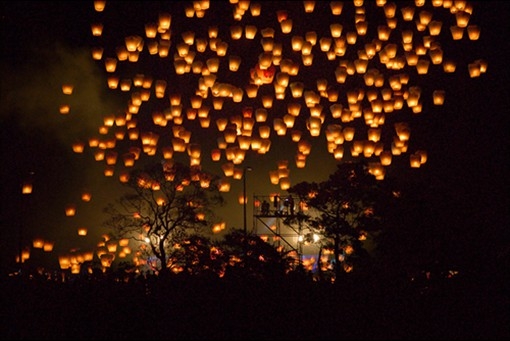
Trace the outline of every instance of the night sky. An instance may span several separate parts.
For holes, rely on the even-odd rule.
[[[261,17],[253,17],[248,9],[239,22],[232,19],[233,4],[227,2],[211,3],[203,18],[185,18],[184,8],[193,2],[107,2],[104,12],[95,12],[92,1],[68,2],[17,1],[1,3],[1,125],[1,268],[10,270],[19,246],[19,230],[23,228],[23,245],[29,245],[35,236],[55,241],[54,255],[72,250],[94,248],[104,232],[102,209],[121,193],[117,170],[113,177],[104,177],[105,162],[95,162],[93,151],[87,145],[83,153],[74,153],[71,144],[97,136],[104,116],[124,113],[131,93],[108,89],[104,58],[116,56],[116,47],[124,45],[124,37],[136,35],[145,37],[144,24],[158,21],[158,12],[172,13],[170,53],[168,58],[150,55],[145,45],[137,62],[119,62],[115,74],[127,79],[139,73],[167,81],[166,97],[156,99],[154,93],[137,115],[141,129],[159,131],[161,145],[170,142],[172,121],[165,127],[155,127],[151,122],[151,113],[164,110],[169,106],[168,93],[182,93],[182,103],[188,107],[199,78],[197,74],[176,75],[172,59],[184,32],[194,31],[197,37],[207,37],[208,26],[218,26],[221,39],[229,43],[227,57],[223,57],[216,81],[243,87],[250,82],[250,70],[254,68],[261,53],[260,29],[275,28],[275,40],[282,44],[284,55],[300,62],[300,55],[290,49],[290,37],[315,31],[319,38],[328,35],[330,22],[342,22],[345,32],[355,30],[353,1],[345,1],[341,16],[332,16],[328,2],[318,2],[313,13],[305,14],[301,2],[288,1],[262,2]],[[456,72],[445,74],[441,65],[430,65],[428,74],[418,76],[415,68],[407,67],[399,71],[410,75],[409,83],[421,87],[422,112],[414,113],[408,108],[387,115],[381,138],[388,150],[394,134],[393,123],[401,121],[409,123],[411,136],[407,154],[394,158],[385,175],[422,184],[438,213],[430,223],[447,230],[458,239],[457,247],[465,262],[487,262],[508,253],[508,123],[510,104],[508,93],[509,7],[505,1],[468,2],[474,9],[469,22],[481,28],[480,39],[469,41],[466,32],[460,41],[452,40],[449,28],[456,19],[448,10],[435,8],[427,1],[423,9],[433,10],[433,18],[444,22],[439,39],[445,58],[458,62]],[[304,168],[297,168],[294,162],[296,144],[290,139],[290,129],[284,137],[271,131],[271,150],[264,156],[248,150],[242,165],[254,168],[247,176],[248,196],[286,192],[270,182],[269,172],[276,169],[278,161],[288,160],[292,185],[302,181],[323,181],[334,170],[338,161],[327,151],[324,131],[332,119],[328,113],[319,137],[310,137],[306,125],[306,105],[294,125],[313,144]],[[301,66],[296,81],[305,82],[305,88],[316,90],[317,79],[326,79],[331,87],[339,90],[339,102],[348,107],[346,95],[349,90],[365,88],[362,75],[353,75],[343,84],[336,83],[334,72],[340,61],[357,59],[357,51],[377,35],[377,26],[385,23],[384,10],[365,0],[368,33],[347,49],[345,55],[329,61],[317,45],[313,47],[314,60],[311,66]],[[202,146],[202,167],[221,175],[225,154],[220,162],[210,161],[210,149],[215,146],[220,135],[212,118],[209,129],[201,127],[198,120],[184,120],[183,125],[192,132],[192,139]],[[231,191],[225,194],[228,205],[218,212],[231,228],[242,227],[242,210],[237,198],[242,190],[242,181],[231,179]],[[243,98],[242,104],[226,100],[223,109],[210,111],[211,118],[242,115],[242,107],[261,108],[261,96],[274,90],[271,84],[260,86],[258,98]],[[260,30],[254,40],[232,40],[228,29],[233,25],[256,25]],[[284,100],[275,100],[266,123],[272,127],[272,118],[284,116],[287,102],[293,100],[288,89]],[[414,22],[403,22],[399,12],[404,5],[414,6],[414,1],[397,2],[398,25],[390,37],[399,43],[404,26],[415,27]],[[427,150],[428,161],[416,170],[409,167],[409,154],[418,150]],[[276,13],[284,10],[293,21],[292,34],[281,34]],[[487,62],[487,71],[475,78],[469,76],[468,65],[478,60]],[[228,55],[242,56],[240,71],[228,72]],[[432,92],[438,89],[445,90],[446,98],[443,106],[432,105]],[[28,177],[33,180],[33,194],[21,195],[21,185]],[[388,74],[396,72],[385,68],[375,56],[368,65]],[[102,37],[92,36],[91,22],[104,24]],[[104,47],[103,60],[92,60],[91,47]],[[65,217],[65,206],[71,203],[77,204],[77,216]],[[216,54],[208,48],[205,54],[197,53],[195,59],[204,61]],[[355,125],[361,135],[366,126],[361,118],[346,125]],[[62,84],[74,84],[73,95],[63,95]],[[80,199],[84,190],[92,193],[92,201],[85,203]],[[62,104],[70,104],[70,113],[64,116],[58,112]],[[120,156],[128,141],[122,140],[115,146]],[[88,236],[77,236],[78,227],[88,227]],[[323,97],[321,101],[325,114],[332,103]],[[344,160],[357,159],[350,156],[350,144],[346,144]],[[175,159],[188,163],[186,154],[181,152]],[[33,257],[52,257],[35,250]],[[249,204],[248,221],[251,227],[251,208]],[[414,41],[421,39],[420,33],[415,33]],[[148,160],[162,160],[158,154]],[[207,104],[212,107],[210,93]]]

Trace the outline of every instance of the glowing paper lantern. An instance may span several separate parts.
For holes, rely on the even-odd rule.
[[[87,191],[86,191],[82,193],[81,197],[82,201],[86,202],[90,202],[91,198],[91,193]]]
[[[34,240],[33,238],[32,244],[33,248],[42,249],[44,244],[44,240],[41,238],[35,238]]]
[[[65,114],[69,114],[70,110],[70,106],[65,104],[61,105],[60,104],[59,110],[60,114],[67,115]]]
[[[65,212],[66,216],[74,216],[76,212],[76,206],[73,204],[68,204],[65,209]]]
[[[48,252],[54,251],[53,250],[54,246],[54,242],[50,241],[45,241],[43,247],[43,251]]]
[[[31,194],[33,189],[33,186],[31,181],[24,181],[22,185],[22,194]]]
[[[410,157],[410,164],[411,168],[419,168],[421,165],[421,156],[416,154],[411,154]]]
[[[62,90],[63,94],[70,95],[73,93],[74,86],[71,84],[66,84],[62,85]]]
[[[110,253],[104,253],[106,254],[102,254],[100,258],[101,264],[103,268],[107,268],[111,267],[112,263],[115,258],[114,254]]]
[[[465,28],[468,26],[470,18],[471,15],[468,12],[460,10],[455,13],[455,17],[456,21],[458,27]]]
[[[58,261],[59,259],[59,265],[61,270],[66,270],[70,268],[71,266],[71,262],[69,257],[67,256],[59,256]]]
[[[104,8],[105,10],[106,1],[104,0],[95,0],[94,3],[94,7],[95,11],[99,12],[103,12]]]
[[[280,185],[280,189],[283,190],[288,190],[290,187],[291,186],[291,182],[289,177],[281,177],[279,181]]]
[[[468,36],[470,40],[478,40],[480,36],[480,32],[481,30],[479,26],[477,25],[468,25],[467,28]]]
[[[435,90],[433,93],[433,101],[434,105],[442,105],[444,104],[445,96],[445,91],[443,90]]]

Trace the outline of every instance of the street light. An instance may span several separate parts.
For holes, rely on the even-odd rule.
[[[247,205],[246,190],[246,171],[252,171],[252,168],[248,166],[243,168],[243,229],[245,237],[247,234],[247,230],[246,209]]]

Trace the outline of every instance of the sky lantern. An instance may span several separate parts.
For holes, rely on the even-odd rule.
[[[200,117],[199,120],[201,128],[205,128],[204,129],[209,127],[210,125],[211,118],[209,117]]]
[[[244,117],[242,121],[242,130],[246,132],[251,131],[252,131],[254,126],[255,126],[255,119],[251,117],[251,115],[250,113],[250,117]]]
[[[20,257],[18,254],[15,261],[19,263],[19,262],[24,263],[29,259],[30,259],[30,248],[26,247],[28,248],[24,248],[21,252],[21,261],[20,262]]]
[[[374,175],[377,180],[383,180],[385,175],[385,169],[381,163],[377,162],[370,162],[369,165],[369,172],[373,175]]]
[[[330,1],[330,5],[331,13],[336,16],[341,15],[343,8],[343,1]]]
[[[264,54],[263,57],[258,64],[256,64],[255,68],[251,69],[251,78],[255,83],[259,82],[262,84],[268,84],[272,83],[275,73],[276,69],[271,63],[271,55]]]
[[[429,32],[431,36],[439,36],[441,32],[442,24],[444,24],[440,21],[436,20],[431,20],[428,25]]]
[[[469,75],[471,78],[475,78],[480,76],[481,74],[480,64],[478,63],[469,63],[468,66]]]
[[[455,17],[456,21],[458,27],[462,28],[466,28],[468,26],[470,18],[470,13],[467,12],[462,10],[460,10],[455,13]]]
[[[65,115],[70,113],[70,105],[66,104],[62,104],[61,106],[60,104],[59,110],[60,114]]]
[[[344,127],[342,131],[344,136],[345,141],[352,141],[354,137],[355,132],[355,128],[353,127]]]
[[[312,146],[310,142],[307,140],[301,139],[298,143],[298,151],[304,155],[309,155],[311,151]]]
[[[117,161],[118,152],[111,150],[110,150],[106,152],[105,157],[105,158],[107,165],[115,165]]]
[[[129,244],[129,239],[127,238],[123,238],[119,240],[118,243],[120,247],[127,247]]]
[[[421,165],[421,156],[416,154],[412,154],[409,156],[409,160],[411,168],[419,168]]]
[[[32,247],[38,249],[42,249],[44,244],[44,239],[42,238],[34,238],[32,242]]]
[[[135,154],[134,154],[130,152],[126,152],[128,153],[124,153],[122,157],[123,161],[125,167],[133,167],[135,163],[136,158]]]
[[[126,171],[124,171],[119,174],[119,181],[122,183],[127,183],[129,180],[129,173]]]
[[[72,94],[74,89],[74,85],[70,84],[63,84],[62,86],[62,90],[63,94],[67,95],[71,95]]]
[[[83,251],[83,253],[81,254],[83,262],[91,262],[94,258],[94,252],[92,251]]]
[[[225,193],[230,191],[231,185],[231,183],[227,180],[229,179],[221,179],[218,183],[218,190]]]
[[[379,128],[369,128],[368,131],[368,140],[375,142],[377,142],[380,140],[381,136],[381,129]]]
[[[278,170],[270,170],[269,173],[270,182],[274,185],[276,185],[278,184],[280,179],[279,176]]]
[[[316,3],[316,1],[312,1],[307,0],[303,1],[303,3],[304,9],[306,13],[312,13],[314,11]]]
[[[185,8],[185,12],[184,12],[186,17],[189,18],[193,18],[195,16],[196,12],[196,11],[195,7],[191,5],[187,5]]]
[[[418,63],[416,65],[416,71],[417,71],[419,75],[426,75],[429,70],[430,61],[429,61],[425,59],[418,59]]]
[[[95,11],[99,12],[103,12],[105,8],[106,5],[106,1],[104,0],[94,0],[94,7]]]
[[[113,165],[109,165],[104,168],[104,176],[109,177],[113,176],[115,171],[115,169]]]
[[[472,40],[478,40],[480,36],[480,27],[477,25],[468,25],[467,27],[467,31],[469,39]]]
[[[414,17],[415,11],[415,7],[411,6],[405,6],[407,7],[402,7],[401,10],[402,19],[405,21],[412,21]]]
[[[385,150],[381,152],[379,156],[380,162],[382,166],[387,166],[391,165],[392,159],[392,155],[391,151]]]
[[[33,186],[32,181],[27,180],[23,182],[22,187],[22,194],[31,194],[33,189]]]
[[[107,80],[108,87],[111,89],[117,89],[120,81],[120,79],[119,77],[115,75],[112,75],[108,77]]]
[[[102,35],[104,25],[101,23],[92,23],[91,26],[92,35],[98,37]]]
[[[163,32],[169,29],[171,25],[172,18],[171,14],[170,14],[166,12],[159,12],[158,15],[158,30],[159,32]]]
[[[306,155],[302,154],[303,153],[297,153],[295,157],[295,163],[297,168],[305,168],[306,164]]]
[[[129,92],[131,90],[132,80],[130,79],[126,78],[120,80],[119,84],[121,91],[125,92]],[[131,107],[129,112],[136,113],[139,111],[135,110],[134,112],[131,111]],[[136,109],[138,107],[135,106],[134,108]]]
[[[442,64],[443,65],[443,69],[445,73],[454,73],[456,69],[456,62],[452,60],[444,60]]]
[[[408,141],[410,137],[410,128],[408,124],[404,122],[398,122],[394,125],[396,133],[400,141]]]
[[[290,34],[292,31],[293,25],[293,21],[291,18],[288,18],[281,20],[280,23],[281,32],[284,34]]]
[[[118,245],[117,241],[113,240],[108,240],[105,245],[108,251],[108,253],[115,253],[117,251],[117,247]]]
[[[280,182],[280,189],[283,190],[287,190],[289,189],[291,185],[291,181],[289,177],[282,177],[279,182]]]
[[[331,23],[329,27],[330,29],[330,33],[332,38],[340,38],[343,30],[343,25],[342,25],[339,23]],[[335,40],[334,40],[335,43],[339,41]]]
[[[99,149],[95,151],[94,152],[94,159],[97,161],[103,161],[105,157],[105,150]]]
[[[438,65],[436,64],[441,64],[443,59],[443,50],[440,48],[436,48],[432,49],[429,49],[429,55],[432,62],[432,64]]]
[[[125,46],[128,52],[133,52],[138,51],[140,46],[142,46],[143,42],[143,38],[140,36],[136,35],[133,35],[125,37]]]
[[[375,142],[370,140],[367,140],[363,141],[363,150],[362,152],[364,157],[369,158],[374,154],[375,150]]]
[[[304,66],[311,66],[313,62],[314,55],[312,54],[307,54],[309,55],[302,54],[302,61]]]
[[[164,58],[165,58],[168,56],[171,44],[169,40],[159,39],[157,49],[159,57]]]
[[[450,30],[453,40],[460,40],[463,38],[464,32],[464,28],[456,25],[452,25],[451,27],[450,25]]]
[[[281,182],[282,179],[289,178],[290,173],[290,169],[286,167],[284,168],[279,168],[277,169],[279,181]]]
[[[413,153],[420,157],[420,162],[421,164],[425,164],[427,162],[428,154],[425,150],[418,150]]]
[[[145,32],[146,38],[153,39],[157,37],[158,24],[154,22],[148,22],[150,23],[146,23],[144,27],[145,28]]]
[[[486,60],[482,59],[479,59],[473,62],[478,65],[481,74],[485,73],[487,71],[488,63]]]
[[[234,174],[234,170],[235,166],[233,162],[229,161],[230,162],[223,163],[221,167],[223,171],[225,176],[228,177],[232,177]]]
[[[106,72],[111,73],[115,72],[117,65],[117,60],[118,59],[109,57],[105,59],[105,66]]]
[[[443,90],[434,90],[433,93],[433,101],[434,105],[442,105],[444,104],[445,96],[445,91]]]
[[[97,257],[100,259],[102,255],[106,254],[108,253],[108,249],[105,245],[105,243],[102,243],[100,247],[98,244],[98,246],[95,253],[96,253]]]
[[[60,269],[62,270],[66,270],[70,268],[71,266],[71,262],[69,256],[63,255],[62,255],[58,257]]]
[[[105,271],[107,269],[105,268],[110,268],[114,259],[115,259],[115,255],[111,253],[105,253],[100,256],[100,261],[102,266]]]
[[[82,201],[86,202],[90,202],[92,197],[91,193],[88,191],[84,191],[83,193],[82,191],[81,197]]]
[[[238,197],[238,201],[240,205],[243,205],[248,203],[248,196],[244,196],[242,192],[240,193],[239,193]]]
[[[76,206],[73,204],[68,204],[65,209],[65,212],[66,216],[70,217],[75,215],[76,211]]]
[[[133,63],[138,61],[140,55],[138,50],[136,51],[128,52],[128,58],[129,62],[133,62]]]
[[[121,62],[123,61],[127,61],[129,57],[129,52],[125,46],[118,46],[116,49],[117,60]]]
[[[43,247],[43,251],[45,252],[49,252],[53,251],[54,245],[55,243],[52,241],[45,240]]]

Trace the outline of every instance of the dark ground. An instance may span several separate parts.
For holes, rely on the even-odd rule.
[[[334,285],[308,281],[292,281],[269,283],[247,281],[229,282],[216,279],[185,279],[179,278],[164,280],[157,278],[138,279],[125,282],[108,279],[75,279],[65,283],[45,280],[23,280],[19,278],[7,278],[2,282],[1,338],[5,340],[20,339],[163,339],[172,340],[197,339],[293,340],[362,339],[420,339],[483,340],[507,339],[510,335],[510,301],[502,282],[479,283],[474,279],[445,280],[440,283],[423,283],[419,285],[400,285],[396,283],[369,284],[361,281]]]

